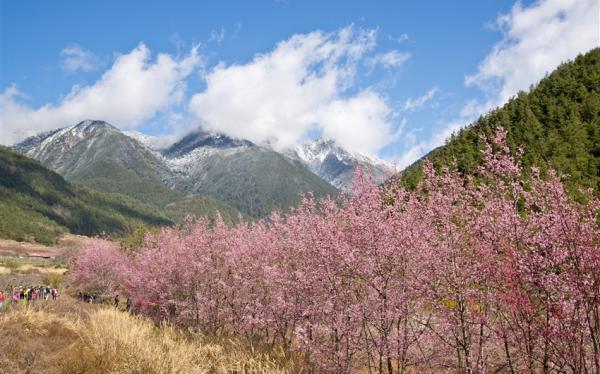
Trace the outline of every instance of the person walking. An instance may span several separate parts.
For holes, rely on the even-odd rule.
[[[3,291],[0,291],[0,311],[3,308],[4,304],[6,298]]]
[[[18,303],[20,299],[20,291],[15,289],[12,294],[12,297],[14,304],[18,304]]]

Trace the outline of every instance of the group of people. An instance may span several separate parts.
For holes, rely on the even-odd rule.
[[[16,304],[22,300],[28,303],[38,301],[38,300],[43,301],[56,300],[59,294],[56,288],[49,286],[36,286],[32,287],[19,287],[7,292],[0,290],[0,310],[10,301]],[[98,302],[98,296],[91,294],[79,292],[78,295],[78,299],[85,303],[94,304]],[[127,296],[125,310],[128,311],[132,311],[132,300]],[[116,293],[113,300],[115,307],[119,308],[120,298],[119,293]],[[103,302],[107,302],[105,298]]]
[[[28,303],[30,302],[34,302],[38,300],[47,301],[52,300],[56,300],[58,296],[58,291],[56,288],[48,286],[35,286],[31,287],[23,287],[15,288],[10,292],[10,296],[13,303],[17,303],[22,300],[24,300]],[[2,308],[7,301],[8,291],[6,295],[3,291],[0,291],[0,308]]]
[[[97,295],[82,292],[78,292],[78,299],[84,303],[95,304],[100,300],[101,303],[105,303],[108,301],[107,298],[103,298],[99,299]],[[126,300],[125,311],[132,311],[132,300],[127,296]],[[118,309],[120,302],[120,296],[117,291],[113,299],[114,306]]]
[[[132,311],[132,299],[129,297],[127,297],[126,300],[126,311]],[[120,296],[118,292],[117,292],[114,297],[114,304],[115,308],[118,308],[119,306],[120,300]]]
[[[94,304],[97,302],[97,296],[95,295],[88,294],[86,293],[78,292],[78,299],[85,303]]]

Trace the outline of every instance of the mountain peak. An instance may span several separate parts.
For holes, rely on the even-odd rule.
[[[72,129],[82,131],[87,131],[99,129],[105,129],[118,130],[117,128],[107,122],[100,120],[89,120],[89,119],[80,122],[74,126],[73,125]]]
[[[89,133],[101,130],[119,131],[116,127],[102,120],[84,120],[75,125],[47,131],[27,138],[12,147],[22,153],[26,153],[31,149],[45,142],[48,142],[61,137],[67,136],[79,138],[83,138],[89,135]]]
[[[313,172],[336,187],[343,189],[349,189],[355,170],[357,166],[361,168],[373,177],[376,183],[381,183],[390,175],[396,171],[394,166],[374,156],[347,150],[338,145],[334,140],[323,138],[307,141],[285,152],[290,157],[298,160],[303,163]]]
[[[189,153],[199,148],[223,149],[236,148],[246,146],[251,146],[254,144],[247,140],[242,140],[230,137],[223,134],[206,132],[200,129],[190,133],[177,142],[166,149],[162,154],[168,157],[179,157]]]

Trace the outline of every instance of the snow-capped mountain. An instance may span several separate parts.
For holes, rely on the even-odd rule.
[[[348,190],[356,168],[360,167],[362,171],[371,177],[375,183],[382,183],[390,176],[396,172],[396,168],[392,165],[376,157],[346,150],[336,144],[333,140],[316,139],[318,140],[308,141],[304,143],[286,151],[286,155],[303,163],[313,172],[336,187],[344,190]]]
[[[28,138],[14,146],[15,149],[22,153],[34,158],[43,157],[45,150],[52,149],[58,147],[65,151],[69,149],[83,139],[93,131],[109,131],[111,130],[120,131],[104,121],[97,121],[87,120],[81,122],[74,126],[62,128],[41,133],[37,135]]]
[[[154,190],[160,190],[157,182],[185,193],[206,194],[226,201],[239,209],[264,214],[267,210],[256,207],[256,202],[239,205],[238,201],[245,200],[244,189],[256,190],[256,194],[272,194],[257,205],[263,206],[268,201],[281,199],[277,192],[282,190],[299,192],[309,190],[330,194],[334,191],[323,185],[323,180],[340,189],[348,189],[357,166],[377,183],[381,183],[396,171],[393,166],[375,157],[348,151],[328,140],[309,141],[283,152],[278,152],[269,147],[259,146],[247,140],[233,138],[222,134],[205,132],[200,130],[191,133],[168,147],[164,147],[164,140],[135,131],[123,132],[106,122],[87,120],[73,126],[51,131],[31,137],[14,146],[18,151],[41,161],[70,180],[84,182],[102,190],[114,192],[110,179],[113,172],[119,170],[119,183],[128,185],[127,189],[130,195],[140,198],[151,185]],[[283,206],[284,202],[293,199],[286,194],[285,198],[276,204]]]
[[[168,178],[169,172],[153,154],[149,149],[135,140],[123,134],[119,129],[104,121],[86,120],[75,125],[48,132],[29,138],[14,146],[16,150],[30,157],[37,159],[47,166],[57,171],[68,179],[77,179],[81,174],[88,175],[91,165],[105,164],[110,161],[114,161],[121,165],[136,165],[131,171],[144,173],[143,169],[148,168],[152,169],[164,178]]]
[[[211,159],[215,157],[229,157],[237,153],[243,152],[256,145],[248,141],[232,138],[222,134],[207,133],[202,131],[196,131],[189,134],[174,144],[163,150],[161,153],[169,167],[176,173],[186,175],[194,172],[194,170],[205,169],[210,166]]]
[[[56,171],[68,180],[82,183],[101,191],[122,193],[161,208],[168,208],[173,201],[181,201],[182,196],[208,196],[229,205],[250,216],[263,217],[275,209],[284,210],[298,203],[302,193],[312,192],[315,196],[336,195],[338,191],[328,183],[313,173],[302,163],[267,148],[256,145],[249,141],[198,131],[189,134],[168,148],[161,150],[156,149],[155,138],[130,132],[126,134],[104,121],[84,121],[75,125],[31,137],[12,147],[20,152],[37,159],[46,166]]]
[[[173,178],[172,173],[156,153],[132,138],[123,134],[119,129],[103,121],[86,120],[74,125],[29,138],[13,147],[18,151],[39,161],[44,165],[54,170],[70,181],[82,183],[104,192],[119,192],[143,200],[153,200],[157,196],[164,195],[165,183]]]
[[[233,138],[225,135],[195,131],[161,152],[165,162],[177,177],[174,181],[173,188],[188,193],[205,194],[221,200],[252,216],[264,216],[274,209],[281,209],[299,202],[300,193],[310,191],[316,196],[334,195],[338,192],[329,184],[313,173],[299,161],[291,159],[268,148],[259,146],[247,140]]]

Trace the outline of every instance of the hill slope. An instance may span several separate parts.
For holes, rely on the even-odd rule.
[[[21,155],[5,147],[0,147],[0,236],[16,240],[33,241],[52,245],[60,235],[68,230],[75,234],[94,235],[104,233],[117,235],[126,233],[139,224],[143,223],[150,226],[171,224],[172,222],[155,208],[118,194],[106,194],[97,192],[85,187],[71,184],[56,173],[49,170],[36,161]]]
[[[466,173],[474,173],[482,161],[480,150],[483,145],[480,138],[482,134],[491,135],[496,125],[502,125],[508,132],[508,143],[513,150],[519,147],[524,149],[523,162],[526,167],[533,165],[541,166],[543,171],[545,165],[551,164],[557,171],[571,175],[566,185],[572,193],[579,187],[591,188],[600,193],[600,47],[578,57],[573,61],[562,65],[544,79],[528,93],[521,92],[502,107],[493,111],[451,137],[446,145],[433,150],[425,157],[432,160],[436,167],[447,164],[455,159],[460,170]],[[421,160],[405,170],[401,178],[408,186],[413,186],[421,179]]]

